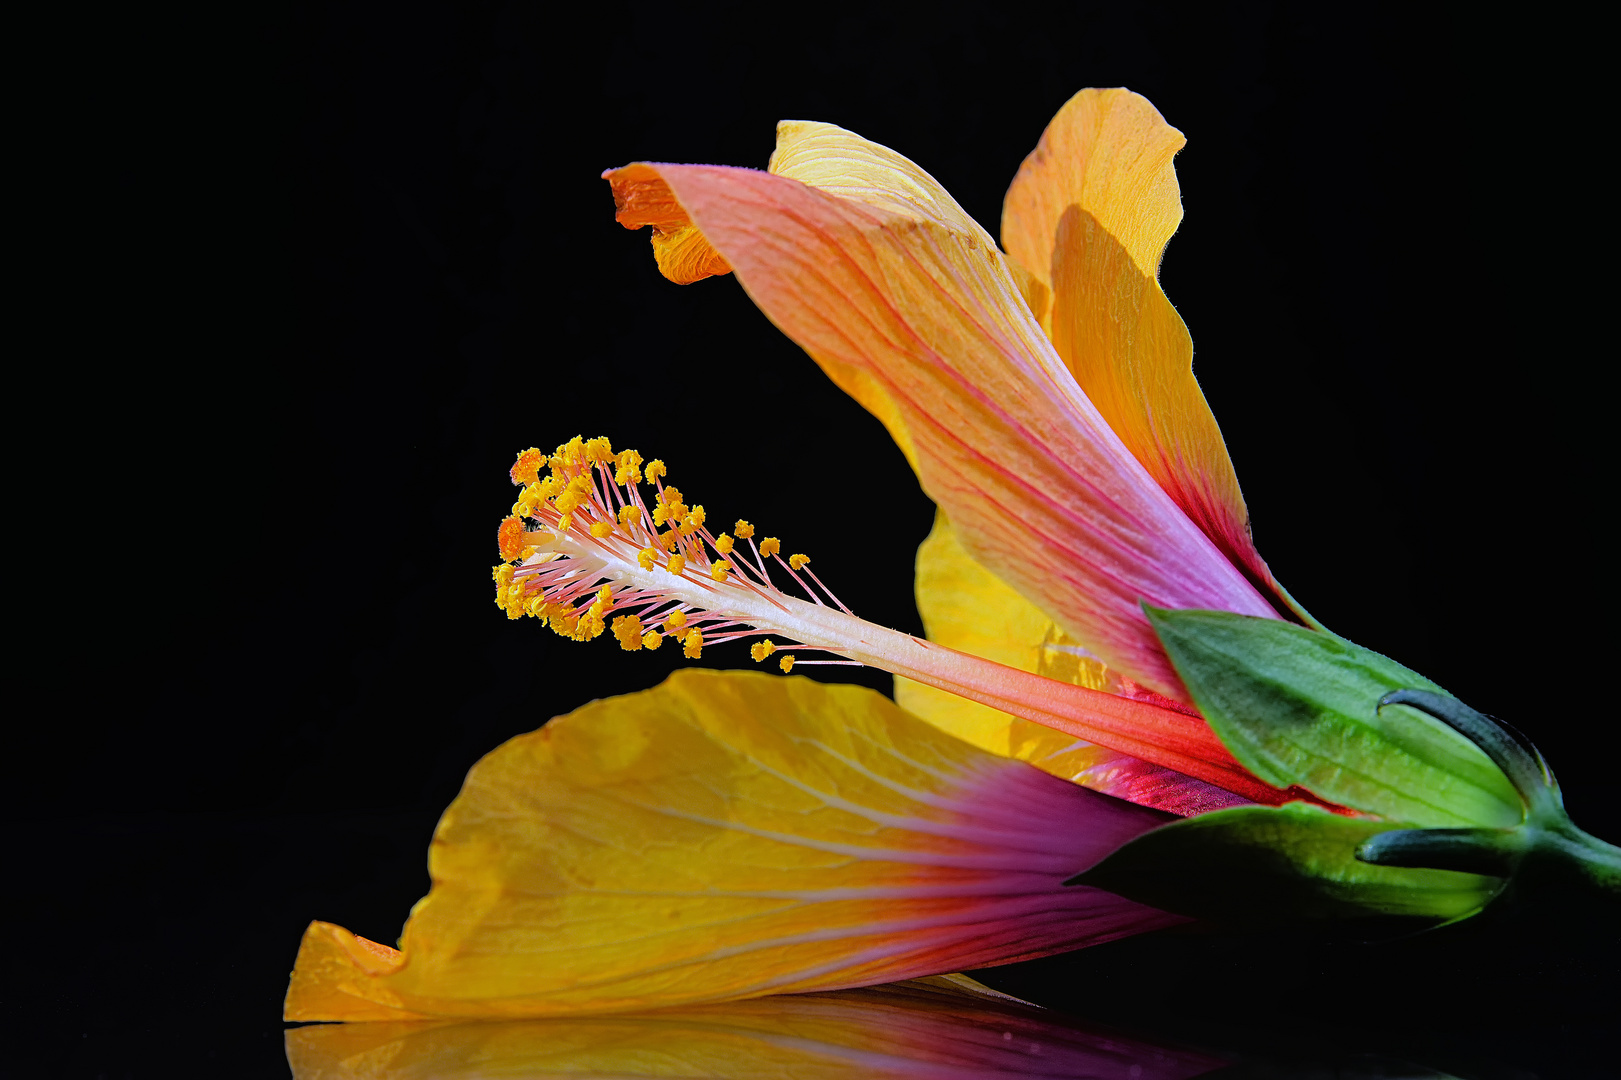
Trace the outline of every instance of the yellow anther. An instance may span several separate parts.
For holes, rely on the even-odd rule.
[[[644,571],[650,571],[653,567],[658,557],[658,553],[656,549],[649,547],[638,552],[637,559],[638,563]]]
[[[562,486],[557,477],[549,475],[539,482],[538,494],[541,499],[551,498],[560,491]]]
[[[703,637],[699,630],[693,629],[685,636],[683,652],[688,659],[700,659],[703,642]]]
[[[571,513],[564,513],[559,520],[558,527],[559,531],[565,532],[571,527],[573,519]]]
[[[590,525],[590,532],[593,537],[599,538],[605,538],[609,536],[613,533],[613,525],[608,522],[598,522]]]
[[[620,508],[617,516],[620,523],[627,527],[640,518],[640,510],[636,505],[628,504]]]
[[[515,620],[521,618],[524,614],[522,588],[520,584],[515,584],[508,589],[503,605],[503,607],[509,620]]]
[[[586,497],[594,493],[596,487],[588,474],[582,474],[577,476],[568,483],[567,489]]]
[[[576,640],[591,640],[603,633],[605,626],[601,613],[594,607],[581,615],[578,622],[575,635]]]
[[[580,436],[576,436],[567,443],[558,446],[555,453],[550,459],[551,468],[555,471],[561,471],[570,467],[577,467],[584,463],[583,441]]]
[[[520,616],[513,613],[511,609],[510,593],[513,587],[513,575],[516,568],[509,564],[503,564],[494,568],[492,576],[496,586],[495,604],[508,613],[508,618],[516,618]]]
[[[667,475],[667,468],[665,463],[659,459],[655,459],[646,466],[645,475],[647,482],[652,483]]]
[[[663,526],[669,519],[669,514],[666,506],[662,504],[655,505],[652,514],[655,526]]]
[[[520,561],[524,561],[534,555],[537,549],[534,545],[526,545],[520,553]]]
[[[674,552],[678,550],[678,532],[673,528],[665,532],[658,534],[658,539],[665,550],[669,552]]]
[[[641,466],[642,462],[641,456],[637,451],[628,449],[620,452],[617,459],[617,466],[615,474],[615,484],[630,484],[639,483],[642,478]]]
[[[735,522],[734,529],[737,537],[741,539],[749,539],[753,537],[754,533],[754,526],[750,523],[743,519],[739,519]]]
[[[509,474],[514,484],[523,485],[531,484],[536,481],[540,467],[546,463],[546,456],[537,448],[529,448],[520,453]]]
[[[605,437],[598,437],[588,440],[585,444],[585,455],[588,462],[606,464],[613,462],[614,458],[610,440]]]
[[[687,623],[687,615],[682,611],[677,609],[668,613],[663,621],[667,629],[674,630],[684,627]]]
[[[613,601],[613,596],[611,586],[605,585],[599,589],[597,595],[597,602],[603,605],[611,605]]]
[[[533,517],[536,509],[544,499],[540,483],[531,483],[523,491],[513,506],[511,512],[515,515],[521,517]]]
[[[661,634],[656,631],[649,631],[642,636],[642,644],[644,648],[650,651],[657,650],[662,643],[663,639]]]
[[[734,547],[734,542],[731,536],[723,532],[717,539],[714,546],[721,555],[729,555],[732,551]]]
[[[769,638],[752,645],[750,649],[751,656],[755,662],[760,662],[774,653],[777,647]]]
[[[809,563],[810,559],[805,554],[794,554],[790,556],[789,563],[790,567],[796,571],[802,569]]]
[[[639,617],[634,615],[615,617],[612,626],[612,631],[624,651],[637,651],[644,646],[642,625]]]
[[[790,673],[795,661],[794,654],[786,654],[781,659],[779,663],[780,670],[785,674]]]
[[[679,489],[673,486],[664,487],[658,496],[658,502],[672,507],[681,504],[683,497]]]
[[[683,572],[686,562],[685,558],[680,554],[673,554],[669,556],[666,568],[670,573],[679,575]]]
[[[576,509],[586,501],[585,497],[571,489],[566,490],[557,497],[555,501],[556,508],[560,513],[567,514]]]
[[[523,608],[526,614],[545,620],[545,609],[548,605],[543,594],[538,593],[524,600]]]
[[[733,565],[727,560],[721,559],[712,564],[710,571],[710,575],[712,579],[718,582],[726,582],[729,572],[733,569]]]
[[[778,538],[772,537],[767,537],[761,543],[759,547],[762,556],[769,557],[780,553],[780,542]]]

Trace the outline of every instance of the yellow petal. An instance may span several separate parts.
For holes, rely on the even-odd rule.
[[[1112,1031],[1092,1031],[1057,1015],[984,989],[970,993],[943,980],[928,979],[870,988],[668,1009],[640,1015],[496,1022],[451,1021],[307,1026],[286,1032],[287,1057],[295,1080],[481,1080],[497,1077],[724,1077],[733,1080],[846,1080],[855,1077],[1007,1078],[1124,1076],[1160,1080],[1201,1075],[1225,1063],[1194,1052],[1159,1047]]]
[[[1171,159],[1187,142],[1181,132],[1169,125],[1147,99],[1126,89],[1086,89],[1077,93],[1059,110],[1018,172],[1005,198],[1000,234],[1007,253],[1049,289],[1053,287],[1051,265],[1058,222],[1073,204],[1092,214],[1117,239],[1143,273],[1156,277],[1163,249],[1182,219],[1179,186]]]
[[[996,242],[966,212],[933,177],[915,163],[887,147],[872,142],[835,124],[807,121],[782,121],[777,126],[776,145],[767,167],[771,173],[796,180],[840,198],[860,202],[915,221],[928,221],[974,238],[993,250]]]
[[[961,546],[945,514],[937,512],[934,528],[917,551],[916,599],[929,639],[946,646],[1061,681],[1122,696],[1145,698],[1153,696],[1107,667],[1064,633],[1049,617],[972,559]],[[1142,805],[1186,815],[1242,804],[1244,800],[1208,784],[900,676],[895,679],[895,701],[907,710],[989,752],[1029,762],[1049,774]]]
[[[837,382],[883,421],[917,468],[924,490],[948,513],[967,551],[1120,671],[1168,696],[1185,694],[1139,605],[1208,608],[1265,616],[1276,612],[1162,490],[1086,398],[1034,319],[1010,265],[980,229],[955,222],[961,210],[934,184],[931,202],[916,193],[934,181],[893,153],[845,132],[818,130],[815,139],[836,144],[835,169],[817,177],[828,191],[764,172],[707,166],[638,165],[606,174],[614,187],[646,185],[650,169],[666,182],[671,194],[647,197],[661,203],[673,198],[732,268],[755,302]],[[777,164],[798,169],[807,143],[789,128],[790,150]],[[887,204],[871,192],[889,190]]]
[[[1002,234],[1008,252],[1052,298],[1043,320],[1054,345],[1084,392],[1141,464],[1208,537],[1267,594],[1292,607],[1253,545],[1246,506],[1224,440],[1192,371],[1193,345],[1185,325],[1158,285],[1157,272],[1163,248],[1183,216],[1172,158],[1186,141],[1143,97],[1122,89],[1080,91],[1058,112],[1011,185],[1004,204]]]
[[[1062,782],[1022,763],[986,754],[922,722],[870,690],[759,674],[688,669],[651,691],[596,702],[509,742],[478,763],[439,826],[429,854],[433,891],[413,909],[397,958],[379,954],[323,923],[311,928],[300,951],[285,1009],[289,1020],[376,1018],[395,1010],[433,1016],[528,1016],[617,1011],[881,982],[1042,955],[1170,923],[1172,917],[1099,891],[1060,884],[1166,816]]]

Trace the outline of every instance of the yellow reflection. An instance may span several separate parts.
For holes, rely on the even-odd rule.
[[[296,1080],[456,1080],[532,1077],[686,1077],[814,1080],[855,1077],[1052,1077],[1113,1077],[1158,1080],[1199,1076],[1227,1063],[1207,1056],[1088,1031],[1044,1010],[1002,997],[960,977],[943,977],[865,989],[773,997],[616,1016],[497,1022],[431,1021],[311,1025],[286,1032],[287,1055]]]

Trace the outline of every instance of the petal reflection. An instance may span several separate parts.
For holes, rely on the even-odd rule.
[[[617,1016],[498,1022],[397,1022],[307,1026],[286,1032],[287,1055],[295,1080],[413,1080],[535,1076],[768,1078],[899,1077],[980,1078],[984,1077],[1121,1078],[1168,1080],[1202,1075],[1227,1063],[1203,1054],[1171,1049],[1078,1026],[1044,1010],[955,989],[939,979],[864,989],[786,996]]]

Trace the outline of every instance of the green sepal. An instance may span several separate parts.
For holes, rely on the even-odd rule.
[[[1523,802],[1502,770],[1465,736],[1406,704],[1380,708],[1380,699],[1393,691],[1415,689],[1445,694],[1435,683],[1381,655],[1334,635],[1275,620],[1204,610],[1164,610],[1143,605],[1177,671],[1203,715],[1234,756],[1257,776],[1279,787],[1300,786],[1326,800],[1411,826],[1511,828],[1523,819]]]
[[[1290,803],[1280,807],[1241,806],[1167,824],[1134,840],[1065,884],[1094,886],[1157,908],[1192,917],[1242,923],[1274,923],[1384,916],[1408,917],[1438,923],[1462,919],[1481,909],[1504,885],[1500,878],[1444,870],[1395,868],[1358,861],[1354,852],[1372,838],[1400,826],[1342,816],[1306,803]]]

